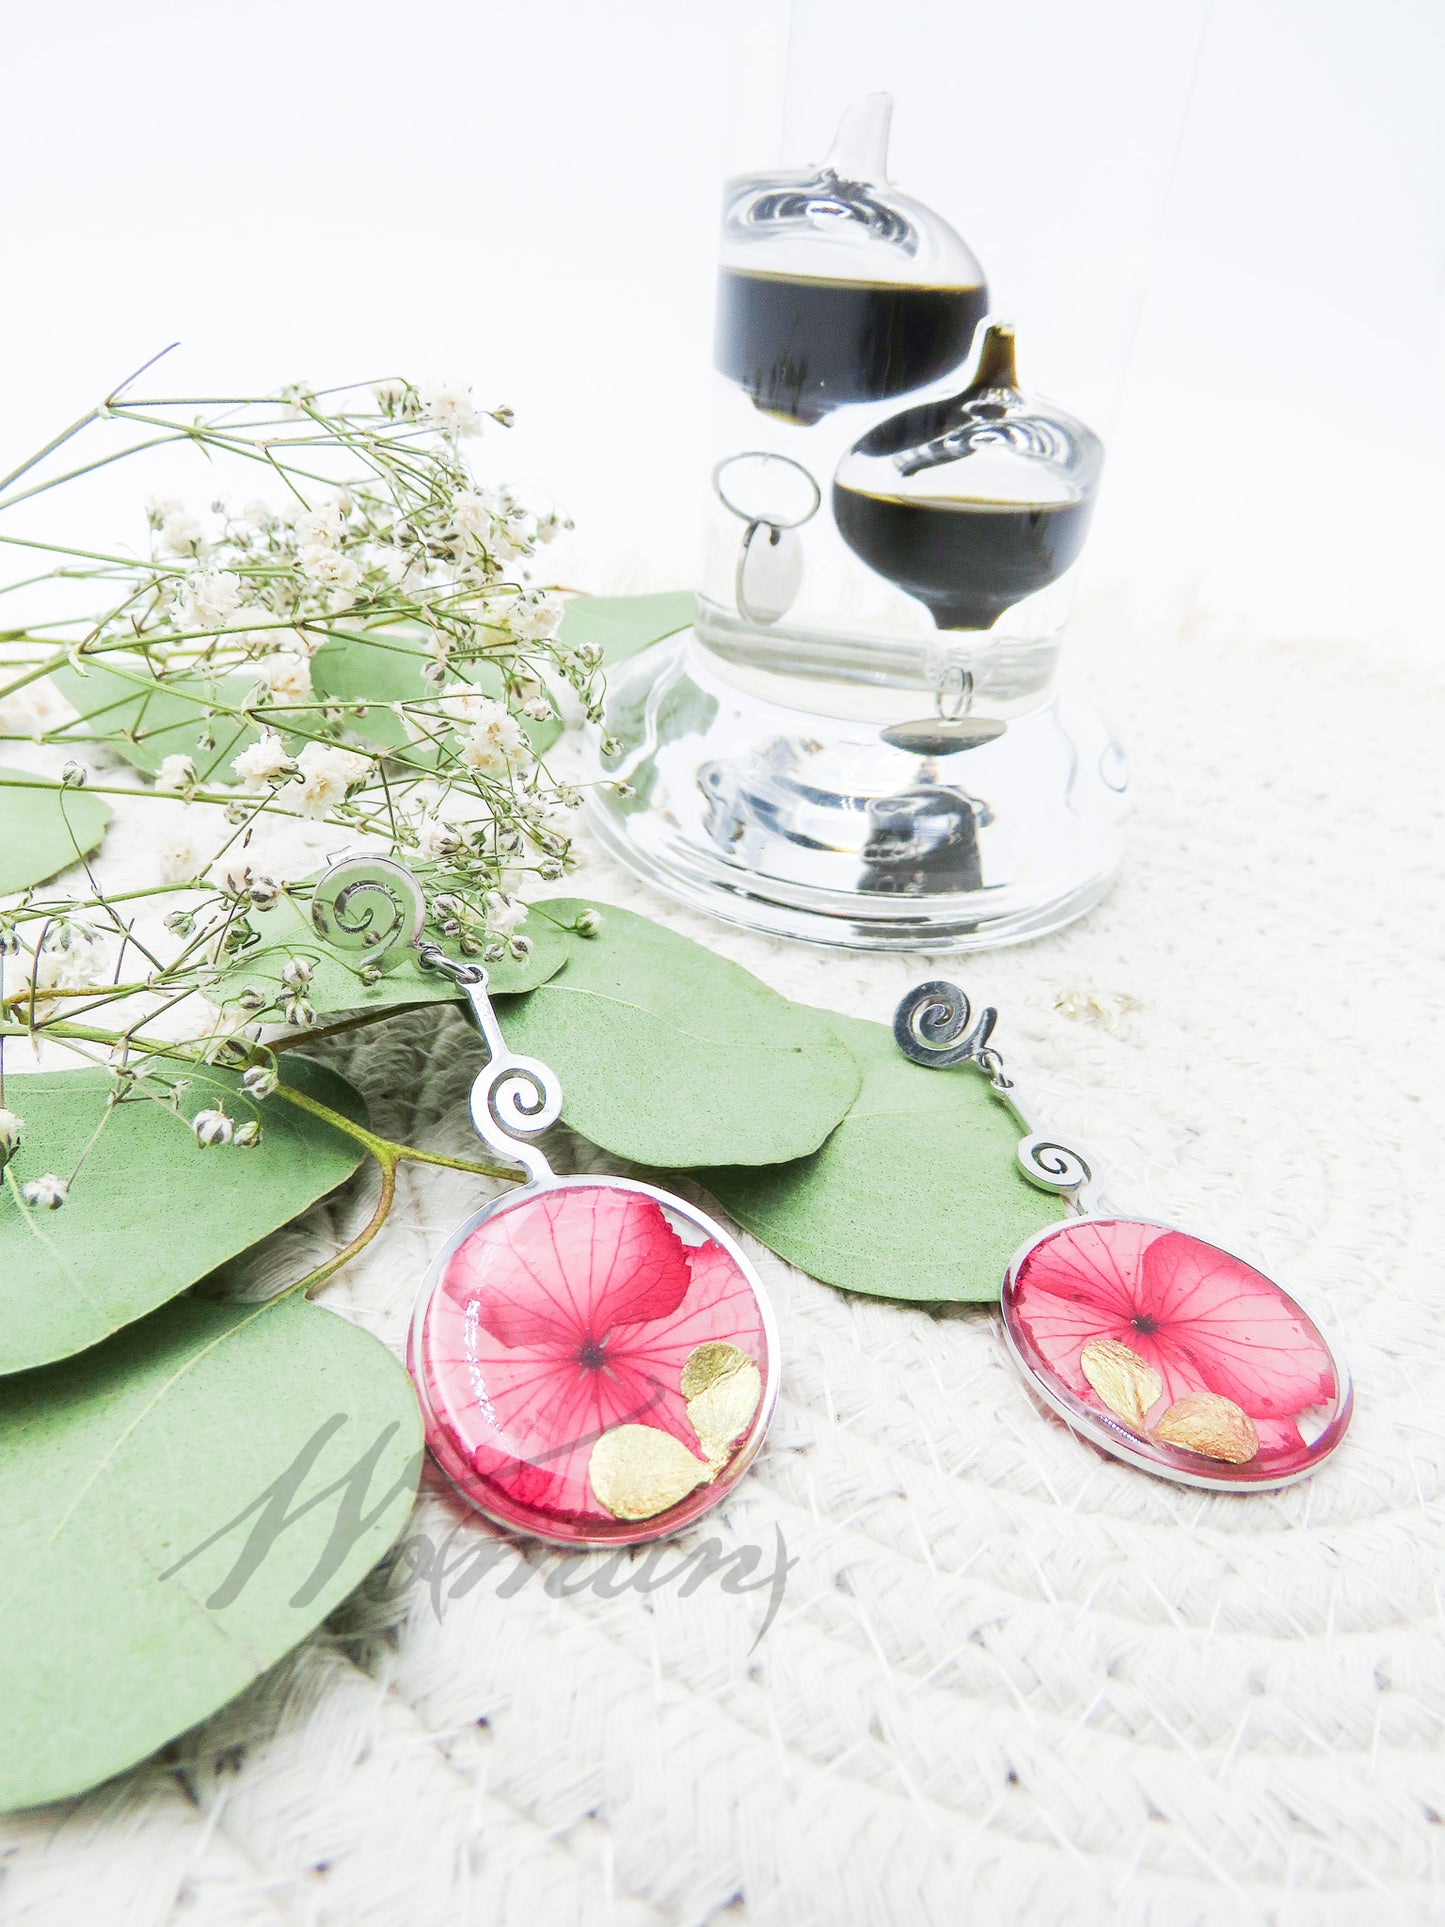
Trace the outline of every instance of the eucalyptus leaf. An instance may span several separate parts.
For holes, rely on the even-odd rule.
[[[351,1175],[364,1153],[355,1140],[275,1095],[259,1106],[242,1093],[238,1073],[199,1065],[153,1067],[127,1100],[106,1109],[113,1078],[92,1068],[10,1078],[6,1102],[22,1119],[21,1141],[0,1191],[0,1373],[19,1372],[82,1351],[151,1311],[291,1219]],[[358,1122],[365,1110],[358,1092],[335,1073],[307,1059],[287,1057],[284,1082]],[[195,1113],[222,1104],[233,1121],[262,1118],[262,1140],[255,1147],[200,1146],[189,1124]],[[28,1178],[72,1172],[83,1152],[86,1158],[61,1209],[50,1212],[25,1208],[15,1193]],[[178,1112],[151,1093],[180,1083]]]
[[[112,813],[103,799],[77,788],[28,787],[35,780],[29,772],[0,766],[0,896],[21,892],[71,866],[100,845]]]
[[[380,1560],[406,1524],[421,1468],[421,1429],[410,1381],[390,1353],[369,1334],[298,1298],[262,1306],[225,1306],[190,1298],[168,1305],[84,1356],[9,1380],[0,1399],[0,1661],[0,1808],[27,1807],[85,1790],[144,1757],[224,1704],[313,1630]]]
[[[359,973],[365,958],[336,951],[317,935],[305,905],[284,894],[270,910],[248,913],[261,940],[208,989],[209,998],[225,1007],[247,990],[260,990],[271,1003],[278,1003],[283,993],[282,972],[290,958],[301,957],[313,964],[313,975],[305,996],[319,1015],[464,1001],[464,993],[448,975],[421,970],[414,953],[408,953],[372,985],[363,984]],[[508,955],[486,966],[489,985],[497,994],[520,993],[534,989],[562,968],[568,954],[566,937],[545,916],[533,913],[522,928],[534,947],[523,961]]]
[[[699,1178],[733,1217],[777,1253],[823,1282],[880,1297],[930,1301],[992,1301],[998,1298],[1007,1259],[1024,1240],[1065,1214],[1058,1199],[1033,1187],[1017,1168],[1014,1154],[1022,1132],[981,1076],[968,1072],[941,1072],[914,1065],[901,1056],[888,1027],[835,1016],[830,1021],[857,1061],[863,1087],[847,1116],[818,1153],[765,1170],[735,1168],[701,1173]]]
[[[366,716],[347,715],[347,727],[358,738],[384,750],[406,750],[411,763],[431,767],[436,759],[434,747],[425,742],[411,743],[404,725],[391,706],[399,702],[422,702],[436,693],[424,681],[422,671],[431,657],[424,634],[399,628],[328,639],[312,659],[312,684],[316,693],[338,703],[366,705]],[[484,694],[502,701],[506,689],[500,664],[483,661],[457,664],[457,675]],[[555,718],[542,722],[519,717],[535,754],[542,755],[561,733],[561,722]]]
[[[562,643],[572,649],[583,643],[594,643],[601,647],[603,665],[607,667],[633,656],[651,644],[690,626],[694,620],[696,604],[692,590],[635,596],[575,598],[568,603],[559,632]]]
[[[230,766],[235,756],[258,739],[257,729],[234,717],[208,714],[218,702],[232,708],[242,708],[257,687],[256,673],[237,671],[210,678],[194,673],[169,674],[164,681],[149,682],[143,658],[131,655],[124,673],[92,659],[83,671],[66,666],[53,672],[53,681],[97,736],[104,736],[107,746],[142,771],[155,775],[165,757],[181,753],[192,757],[199,781],[234,781]],[[209,749],[201,741],[209,733],[214,741]]]
[[[787,1001],[741,968],[682,936],[623,909],[599,906],[603,929],[595,939],[570,938],[566,968],[527,997],[509,1002],[502,1021],[510,1048],[550,1063],[562,1080],[564,1119],[590,1141],[634,1162],[665,1168],[721,1163],[766,1164],[794,1158],[816,1149],[848,1110],[860,1087],[859,1071],[821,1013]],[[552,899],[544,907],[568,924],[585,905],[584,900]]]

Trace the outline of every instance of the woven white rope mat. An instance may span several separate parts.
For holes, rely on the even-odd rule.
[[[426,1587],[348,1605],[326,1630],[168,1754],[85,1798],[0,1822],[0,1918],[8,1923],[498,1923],[502,1927],[878,1926],[970,1921],[1355,1923],[1439,1918],[1445,1806],[1442,1485],[1445,1427],[1438,1194],[1441,1077],[1431,1029],[1441,978],[1438,787],[1445,693],[1435,673],[1340,646],[1179,637],[1177,624],[1156,633],[1075,638],[1073,671],[1107,706],[1131,754],[1137,806],[1126,873],[1107,903],[1074,929],[1032,946],[943,967],[1004,1012],[1000,1041],[1051,1123],[1103,1149],[1115,1199],[1254,1246],[1335,1321],[1356,1377],[1358,1416],[1344,1449],[1304,1486],[1240,1500],[1173,1489],[1099,1457],[1034,1407],[987,1312],[941,1314],[843,1298],[749,1243],[779,1309],[785,1362],[782,1398],[765,1456],[703,1533],[793,1558],[777,1619],[754,1648],[767,1592],[587,1590],[587,1559],[508,1559],[436,1610]],[[451,1014],[364,1032],[338,1059],[368,1092],[383,1129],[462,1149],[473,1049]],[[674,910],[596,858],[575,887],[661,915],[795,996],[881,1020],[926,961],[829,955],[748,937]],[[396,1346],[427,1254],[479,1194],[461,1174],[411,1168],[396,1217],[325,1299]],[[292,1277],[368,1211],[365,1180],[267,1250],[267,1275]],[[454,1516],[431,1495],[416,1524],[440,1538]]]

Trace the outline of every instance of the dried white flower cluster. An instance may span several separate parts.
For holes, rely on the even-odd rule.
[[[600,719],[599,651],[561,643],[562,598],[531,579],[541,550],[567,525],[552,508],[475,479],[460,450],[484,429],[511,425],[510,409],[482,409],[464,383],[419,386],[401,380],[330,394],[301,385],[206,416],[189,404],[108,402],[96,419],[138,428],[137,452],[166,438],[204,453],[210,476],[243,463],[271,494],[243,490],[196,503],[168,494],[147,503],[150,555],[132,564],[79,551],[62,558],[66,584],[92,577],[105,603],[83,618],[0,651],[0,734],[28,735],[73,751],[53,778],[67,788],[115,785],[158,800],[139,935],[129,906],[40,890],[0,909],[0,959],[17,958],[0,987],[38,1040],[47,1029],[95,1057],[96,1014],[107,1001],[142,995],[168,1012],[187,1001],[199,1019],[127,1025],[116,1075],[130,1078],[153,1044],[187,1024],[203,1055],[241,1060],[262,1023],[314,1024],[309,976],[288,975],[273,1003],[219,1011],[204,1003],[219,974],[266,936],[264,917],[317,866],[281,867],[255,834],[313,836],[312,824],[412,865],[423,885],[430,924],[469,955],[527,954],[526,881],[559,878],[574,862],[568,826],[578,793],[549,774],[545,756],[563,695],[593,721]],[[192,1124],[200,1144],[254,1143],[256,1134],[214,1110]],[[25,1188],[36,1209],[63,1204],[69,1180],[45,1176]],[[0,1109],[0,1164],[20,1123]]]

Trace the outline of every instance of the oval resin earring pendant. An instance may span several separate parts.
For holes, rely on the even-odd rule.
[[[1168,1224],[1103,1210],[1097,1164],[1090,1153],[1036,1130],[991,1040],[997,1013],[986,1007],[973,1023],[968,999],[957,986],[937,980],[919,986],[902,1000],[894,1017],[895,1039],[911,1061],[937,1069],[969,1064],[982,1072],[1026,1132],[1016,1152],[1021,1172],[1034,1184],[1056,1193],[1080,1213],[1030,1238],[1008,1262],[1001,1295],[1003,1326],[1010,1350],[1037,1395],[1081,1435],[1120,1460],[1178,1483],[1221,1491],[1273,1490],[1306,1477],[1341,1443],[1352,1416],[1352,1389],[1344,1363],[1316,1319],[1291,1294],[1256,1266],[1223,1247]]]
[[[1004,1329],[1011,1351],[1041,1397],[1073,1427],[1118,1458],[1182,1483],[1218,1490],[1277,1488],[1307,1476],[1340,1442],[1350,1421],[1352,1397],[1348,1374],[1321,1328],[1292,1295],[1252,1265],[1221,1247],[1164,1223],[1091,1214],[1048,1228],[1014,1254],[1001,1293]]]

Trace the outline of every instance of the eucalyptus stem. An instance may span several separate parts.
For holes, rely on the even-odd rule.
[[[522,1182],[517,1169],[423,1151],[382,1137],[291,1086],[281,1083],[273,1093],[360,1143],[378,1164],[382,1186],[376,1207],[366,1225],[342,1249],[274,1296],[278,1298],[302,1293],[309,1298],[373,1240],[382,1227],[395,1201],[397,1170],[402,1163],[409,1162],[439,1166],[476,1175]]]

